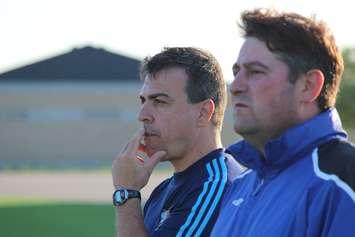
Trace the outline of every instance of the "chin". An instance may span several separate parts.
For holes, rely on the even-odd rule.
[[[167,155],[163,157],[160,162],[170,161],[170,159]]]
[[[234,124],[234,131],[238,134],[242,136],[248,134],[253,134],[255,131],[256,130],[251,127],[247,125],[249,124],[242,125],[244,124]]]
[[[150,157],[156,153],[157,152],[163,150],[162,148],[150,148],[148,147],[146,151],[147,155]]]
[[[156,153],[156,152],[157,151],[153,150],[148,149],[146,152],[148,156],[149,157],[150,157]]]
[[[241,131],[245,130],[246,126],[244,125],[243,127],[243,123],[239,122],[241,121],[236,121],[235,120],[234,125],[233,127],[235,132],[238,133]]]

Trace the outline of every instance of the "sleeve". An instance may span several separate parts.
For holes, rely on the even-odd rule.
[[[348,186],[346,191],[334,182],[328,184],[316,193],[308,209],[308,221],[307,236],[338,237],[336,236],[349,237],[355,237],[355,192]]]
[[[350,237],[355,237],[355,153],[355,149],[349,142],[338,140],[332,140],[332,141],[320,147],[318,153],[318,157],[315,155],[313,156],[314,170],[320,181],[317,191],[313,191],[313,195],[308,213],[310,236],[322,236],[331,237],[335,236]]]

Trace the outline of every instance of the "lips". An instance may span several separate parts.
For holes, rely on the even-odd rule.
[[[235,103],[234,106],[239,108],[243,108],[248,107],[246,104],[242,103]]]
[[[144,126],[145,131],[144,136],[147,137],[155,136],[159,136],[159,133],[153,129],[145,127]]]
[[[148,156],[150,156],[155,152],[156,152],[159,146],[160,142],[159,136],[157,132],[156,131],[148,130],[149,131],[145,130],[147,131],[144,134],[143,142],[144,142],[146,150],[146,154],[147,152]]]
[[[231,101],[234,108],[244,108],[249,107],[248,104],[250,104],[250,98],[249,98],[245,95],[235,95],[237,96],[232,96],[232,100]]]
[[[232,102],[234,108],[237,109],[241,109],[250,107],[247,105],[248,104],[243,102],[237,101],[233,102],[235,101]]]
[[[158,136],[158,134],[153,132],[145,132],[144,135],[146,137]]]

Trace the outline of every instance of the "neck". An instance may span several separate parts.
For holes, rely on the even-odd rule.
[[[190,145],[185,155],[179,159],[170,160],[175,170],[175,172],[180,172],[186,169],[199,160],[211,152],[215,150],[223,147],[222,144],[221,140],[220,133],[216,131],[210,132],[206,131],[202,131],[195,136],[196,138],[194,143]]]
[[[318,115],[321,111],[318,109],[317,105],[312,104],[312,105],[302,107],[302,110],[298,110],[297,117],[295,113],[294,120],[287,121],[289,122],[284,124],[286,125],[285,126],[281,126],[277,129],[273,128],[272,129],[271,131],[263,131],[262,133],[250,135],[243,135],[244,139],[254,146],[255,147],[265,156],[265,146],[267,142],[273,139],[275,139],[281,136],[289,129],[293,127],[303,123]]]
[[[251,136],[245,135],[242,137],[249,143],[262,153],[265,157],[265,145],[269,138],[265,138],[261,139],[259,138],[255,138],[255,136]]]

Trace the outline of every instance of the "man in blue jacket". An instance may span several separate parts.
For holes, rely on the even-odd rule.
[[[230,146],[229,150],[239,162],[249,168],[234,181],[232,188],[227,191],[219,217],[213,229],[212,236],[241,236],[245,237],[258,236],[343,236],[355,236],[355,148],[347,139],[346,133],[342,128],[340,118],[334,106],[343,70],[343,61],[333,37],[324,23],[292,13],[283,13],[262,9],[243,12],[241,28],[244,32],[245,41],[241,48],[238,58],[233,67],[234,80],[230,87],[234,117],[234,129],[245,139]]]

